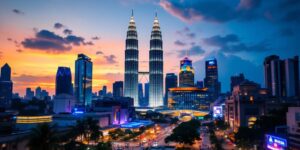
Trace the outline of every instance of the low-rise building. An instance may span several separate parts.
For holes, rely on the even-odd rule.
[[[287,117],[287,121],[288,133],[288,137],[289,149],[292,150],[296,150],[300,149],[300,107],[290,107],[288,108]]]

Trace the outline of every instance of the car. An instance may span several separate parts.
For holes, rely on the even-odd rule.
[[[158,146],[158,142],[156,140],[153,144],[153,147],[157,147]]]

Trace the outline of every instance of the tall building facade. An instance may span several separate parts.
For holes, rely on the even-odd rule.
[[[208,88],[208,90],[211,100],[215,100],[219,95],[221,91],[221,84],[218,79],[218,68],[217,61],[215,58],[213,59],[206,60],[205,65],[205,76],[204,83],[206,88]]]
[[[72,81],[72,76],[71,71],[69,67],[58,67],[56,75],[56,88],[55,95],[64,94],[73,95],[72,88],[73,90]]]
[[[144,106],[148,106],[149,104],[149,94],[150,96],[149,91],[150,93],[149,83],[145,83],[145,90],[144,94],[145,92],[144,96],[145,94],[144,101]]]
[[[128,28],[127,33],[126,41],[125,60],[125,71],[124,90],[124,96],[126,97],[130,97],[134,99],[134,106],[139,106],[138,101],[138,68],[139,70],[138,63],[139,59],[138,42],[137,32],[135,23],[133,13],[130,19]]]
[[[176,74],[174,73],[167,73],[165,79],[165,95],[164,106],[167,106],[168,98],[168,93],[170,88],[174,88],[178,86],[178,78]]]
[[[265,86],[270,92],[272,96],[279,97],[287,97],[300,96],[299,89],[299,57],[297,56],[283,60],[280,59],[279,56],[275,55],[271,55],[271,56],[266,57],[264,63],[264,72]]]
[[[234,86],[238,85],[245,80],[244,74],[242,72],[241,74],[233,76],[231,76],[230,80],[231,78],[230,86],[231,92],[233,90]]]
[[[90,58],[87,56],[83,54],[78,54],[78,57],[75,63],[75,95],[77,102],[77,104],[86,106],[89,105],[90,107],[92,100],[92,72],[93,64]]]
[[[156,14],[153,25],[152,29],[150,43],[149,60],[149,71],[150,79],[149,84],[150,82],[149,89],[150,87],[149,103],[149,107],[156,107],[163,106],[163,44],[161,32],[159,22]]]
[[[194,69],[192,65],[192,60],[191,60],[187,57],[184,58],[184,59],[180,61],[180,65],[179,82],[179,86],[182,87],[193,87],[194,85]]]
[[[24,98],[27,100],[32,100],[32,99],[34,96],[34,92],[35,91],[31,90],[31,88],[26,88],[26,93]]]
[[[3,107],[9,107],[9,106],[11,103],[13,88],[13,82],[11,80],[11,69],[10,67],[7,63],[1,67],[0,85],[0,106]]]
[[[138,92],[139,102],[139,106],[142,106],[143,105],[144,97],[143,83],[139,83],[138,86]]]
[[[123,81],[117,81],[113,83],[113,97],[116,98],[123,97]]]

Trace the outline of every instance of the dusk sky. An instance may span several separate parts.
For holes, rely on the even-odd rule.
[[[74,77],[74,65],[78,53],[83,53],[91,57],[94,64],[93,69],[93,91],[99,91],[103,85],[107,85],[110,91],[113,82],[117,80],[123,80],[125,43],[126,33],[132,9],[134,10],[134,16],[137,27],[139,43],[140,71],[148,71],[148,64],[150,35],[154,17],[157,12],[163,36],[164,64],[164,73],[173,72],[179,74],[179,61],[187,55],[192,59],[195,70],[196,80],[203,80],[205,71],[204,64],[205,59],[216,57],[219,67],[219,79],[222,83],[222,92],[229,90],[230,75],[244,73],[246,78],[263,84],[263,58],[274,53],[282,58],[292,57],[300,54],[300,0],[176,0],[51,0],[47,1],[29,0],[0,0],[0,65],[9,64],[12,69],[13,90],[23,96],[27,87],[35,88],[39,86],[53,94],[55,89],[55,77],[58,66],[65,66],[70,67]]]

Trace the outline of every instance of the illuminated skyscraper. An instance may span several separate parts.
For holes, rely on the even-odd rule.
[[[113,83],[113,97],[116,98],[123,97],[123,81],[117,81]]]
[[[135,23],[133,15],[133,12],[129,23],[129,24],[127,32],[126,42],[125,59],[125,71],[124,90],[124,96],[126,97],[130,97],[134,99],[134,106],[139,106],[138,100],[138,64],[139,58],[138,43],[137,32]]]
[[[72,83],[72,76],[71,71],[69,67],[58,67],[57,73],[56,76],[56,90],[55,95],[64,94],[73,95],[72,88],[73,88]]]
[[[194,85],[194,69],[192,65],[192,61],[186,57],[184,59],[180,61],[180,65],[179,82],[179,86],[182,87],[193,87]]]
[[[149,58],[149,69],[150,79],[149,83],[150,83],[149,89],[150,87],[149,103],[149,107],[156,107],[163,106],[163,45],[159,22],[156,14],[154,21],[152,30],[151,35],[150,45]]]
[[[91,105],[92,97],[92,73],[93,63],[92,63],[90,58],[87,56],[83,54],[78,54],[78,57],[75,63],[75,95],[77,102],[77,104],[87,106],[87,105],[90,106]]]
[[[1,70],[0,85],[0,107],[8,107],[11,103],[13,87],[13,82],[11,80],[11,70],[10,66],[6,63],[6,64],[2,66]]]
[[[219,96],[220,92],[221,84],[218,80],[218,69],[217,60],[215,59],[208,59],[210,60],[206,60],[205,65],[205,75],[206,75],[204,80],[205,84],[205,87],[208,88],[208,91],[210,95],[211,100],[214,100]]]
[[[165,79],[165,95],[164,106],[167,106],[168,96],[169,88],[173,88],[178,86],[178,78],[176,74],[174,73],[167,73]]]

